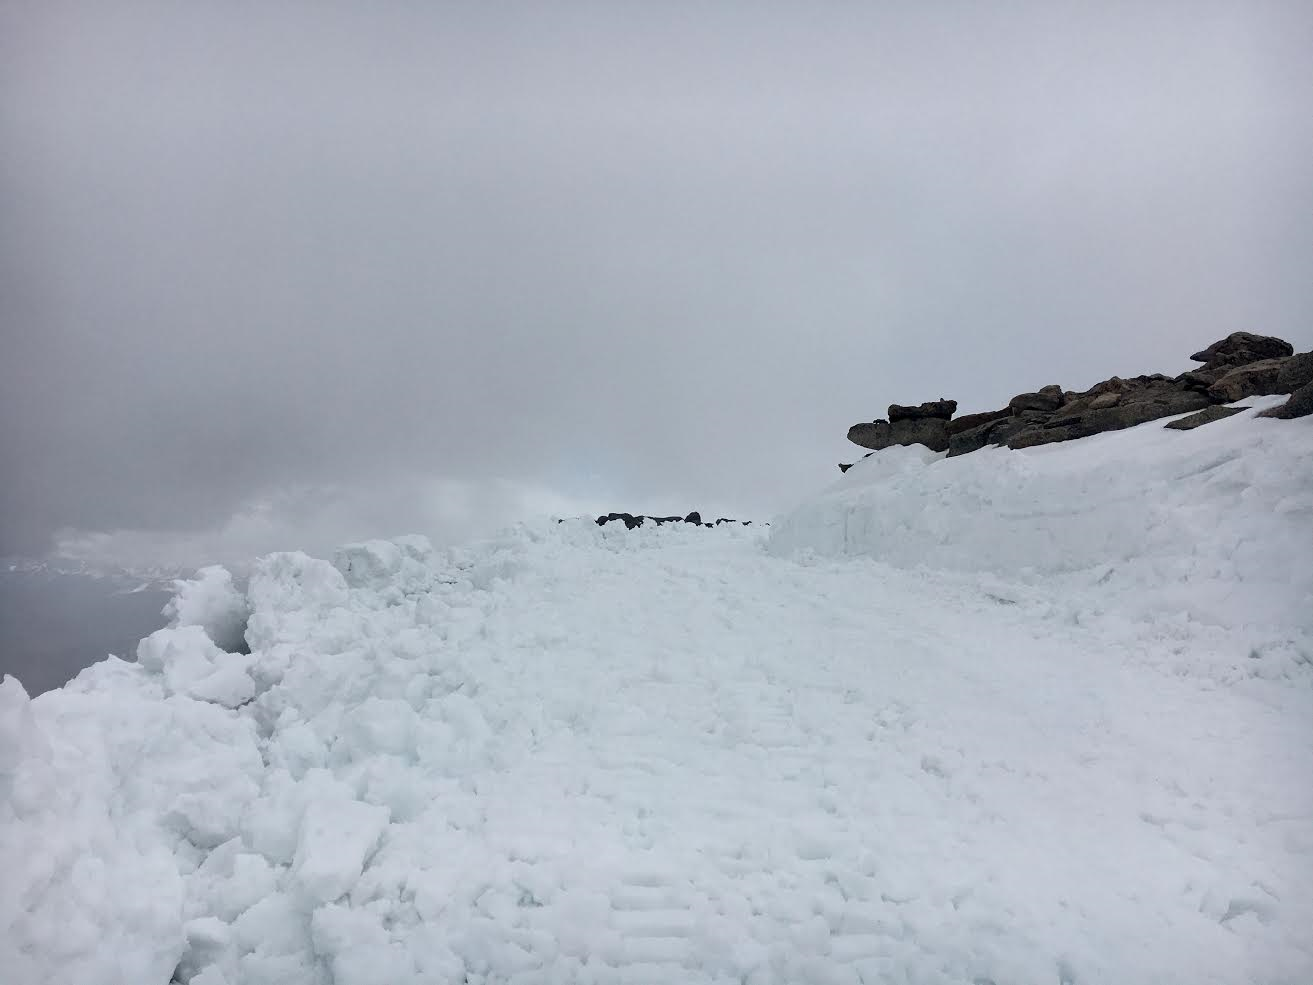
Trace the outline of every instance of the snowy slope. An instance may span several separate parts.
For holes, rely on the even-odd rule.
[[[600,528],[586,520],[522,528],[490,542],[434,554],[420,537],[350,547],[329,562],[286,553],[261,560],[243,597],[212,570],[174,606],[174,625],[143,642],[137,665],[107,660],[64,689],[30,701],[12,678],[0,688],[0,959],[4,983],[346,985],[449,982],[1050,983],[1306,983],[1313,980],[1313,784],[1313,624],[1309,582],[1313,508],[1313,421],[1271,422],[1244,415],[1183,435],[1153,425],[1064,445],[935,462],[910,451],[881,452],[772,528]],[[216,647],[245,610],[249,656]]]

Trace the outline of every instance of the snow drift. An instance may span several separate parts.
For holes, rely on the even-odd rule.
[[[35,701],[10,677],[0,687],[0,966],[13,985],[358,985],[449,982],[1019,983],[1305,983],[1313,979],[1313,792],[1307,778],[1313,755],[1313,421],[1260,421],[1248,413],[1183,435],[1151,425],[1067,444],[939,461],[908,448],[879,453],[766,532],[755,528],[601,528],[590,520],[519,528],[489,542],[436,553],[421,537],[348,546],[329,562],[290,552],[260,559],[243,592],[218,568],[180,587],[168,627],[143,640],[134,663],[111,658]]]

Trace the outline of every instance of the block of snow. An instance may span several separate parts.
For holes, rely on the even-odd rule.
[[[390,821],[388,808],[358,801],[333,799],[315,801],[306,806],[292,869],[304,893],[317,902],[329,902],[346,894],[359,879],[368,858],[376,848]]]
[[[373,540],[345,545],[334,553],[334,565],[343,575],[350,587],[378,594],[382,602],[395,603],[405,596],[428,591],[434,582],[435,572],[431,566],[432,550],[427,538],[417,535],[391,540]]]
[[[201,625],[185,625],[157,630],[138,644],[137,662],[147,670],[162,674],[167,693],[183,695],[233,708],[251,699],[256,691],[256,684],[249,671],[252,661],[250,655],[227,652],[214,643]]]
[[[231,573],[223,566],[207,566],[198,570],[193,578],[175,581],[175,596],[166,606],[163,614],[170,619],[170,627],[200,626],[217,646],[228,652],[240,652],[246,650],[245,633],[249,610],[245,596],[236,589]]]

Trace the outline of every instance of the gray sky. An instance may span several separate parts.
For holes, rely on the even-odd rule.
[[[0,3],[0,374],[0,552],[43,550],[59,530],[66,549],[186,561],[420,529],[446,541],[537,511],[611,508],[765,516],[837,477],[835,463],[861,453],[843,440],[849,424],[883,415],[886,404],[953,396],[964,412],[999,407],[1014,393],[1050,382],[1082,388],[1112,374],[1183,370],[1193,350],[1236,329],[1283,335],[1301,349],[1313,348],[1313,58],[1313,7],[1306,3],[759,4],[65,3]]]

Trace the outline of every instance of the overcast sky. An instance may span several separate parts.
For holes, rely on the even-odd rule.
[[[850,423],[882,416],[888,403],[950,397],[974,412],[1051,381],[1080,389],[1110,375],[1187,369],[1189,353],[1236,329],[1270,333],[1313,348],[1313,6],[1306,2],[721,4],[101,2],[0,2],[0,553],[50,547],[186,562],[417,530],[448,541],[536,512],[606,509],[690,510],[763,518],[837,477],[835,463],[861,454],[843,438]]]

